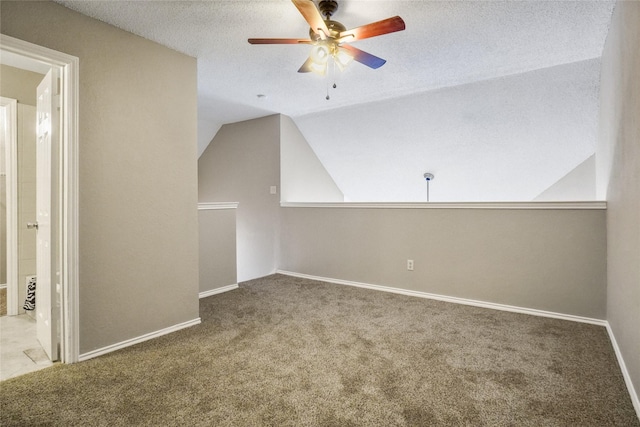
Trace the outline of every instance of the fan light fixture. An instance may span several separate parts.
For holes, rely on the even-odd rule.
[[[330,56],[330,49],[324,44],[320,44],[313,46],[310,53],[310,57],[312,62],[309,67],[310,71],[320,75],[325,75]]]
[[[355,41],[404,30],[405,24],[401,17],[397,16],[347,30],[345,26],[338,22],[330,19],[339,6],[336,0],[320,0],[317,8],[313,0],[291,0],[310,26],[309,39],[281,38],[251,38],[247,40],[251,44],[313,44],[309,57],[297,72],[301,73],[312,72],[325,76],[331,60],[342,71],[354,60],[375,70],[385,64],[385,60],[347,44]]]
[[[326,28],[320,27],[315,31],[311,28],[309,32],[310,39],[313,45],[310,54],[310,59],[314,63],[307,68],[303,65],[299,71],[301,72],[310,71],[323,76],[325,75],[331,61],[342,71],[349,63],[353,61],[353,57],[340,45],[344,42],[341,37],[341,33],[347,30],[345,26],[338,22],[330,19],[337,9],[339,4],[334,0],[324,0],[319,2],[319,10],[320,14],[324,15],[324,23]],[[349,36],[345,38],[353,38]]]
[[[319,43],[313,46],[310,52],[310,58],[312,63],[308,65],[309,72],[310,71],[320,75],[325,75],[327,71],[330,61],[333,61],[338,67],[342,71],[353,61],[353,57],[349,54],[347,50],[341,47],[337,46],[328,45],[324,42],[317,42]]]
[[[354,58],[347,51],[347,50],[341,47],[339,47],[333,55],[333,58],[341,70],[343,70],[352,62]]]

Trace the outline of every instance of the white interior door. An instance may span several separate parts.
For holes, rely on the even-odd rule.
[[[18,315],[19,300],[18,295],[18,224],[17,193],[18,186],[17,179],[17,154],[18,150],[17,133],[17,100],[4,97],[0,97],[0,108],[4,129],[0,130],[0,136],[4,141],[4,171],[5,175],[6,207],[6,252],[7,316]]]
[[[55,254],[55,235],[51,232],[56,228],[55,208],[52,197],[55,187],[55,181],[52,166],[55,166],[59,134],[59,109],[57,103],[59,99],[57,92],[58,81],[55,70],[51,69],[37,88],[37,115],[36,184],[37,238],[36,271],[37,277],[36,294],[37,337],[44,350],[52,361],[58,360],[59,346],[58,330],[59,312],[59,301],[54,274],[56,269],[52,267],[52,260]]]

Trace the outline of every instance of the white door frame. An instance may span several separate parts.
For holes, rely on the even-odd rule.
[[[18,219],[17,196],[17,101],[14,99],[0,97],[0,105],[2,108],[3,119],[5,123],[5,163],[6,185],[6,232],[7,294],[7,315],[18,315],[18,266],[17,262],[18,246]]]
[[[62,363],[72,363],[78,361],[79,353],[79,302],[78,227],[79,222],[78,207],[78,168],[79,62],[78,58],[8,36],[0,34],[0,49],[58,69],[60,77],[61,111],[62,122],[59,161],[57,167],[57,173],[59,185],[55,196],[59,207],[59,220],[55,231],[59,237],[56,259],[52,260],[52,265],[59,277],[61,308],[60,338]]]

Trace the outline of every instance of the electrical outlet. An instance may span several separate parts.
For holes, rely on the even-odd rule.
[[[414,269],[414,261],[409,259],[408,261],[407,259],[407,270],[409,271],[413,271]]]

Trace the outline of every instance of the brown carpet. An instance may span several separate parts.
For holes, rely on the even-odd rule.
[[[95,359],[72,365],[60,365],[3,382],[0,386],[0,425],[105,426],[156,425],[220,426],[422,426],[440,425],[499,426],[639,426],[637,419],[604,327],[478,308],[275,275],[241,284],[240,289],[200,300],[203,324]]]
[[[0,288],[0,316],[3,316],[7,314],[7,290],[6,288],[2,288],[1,290]]]

